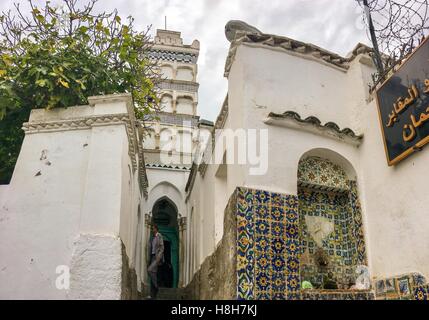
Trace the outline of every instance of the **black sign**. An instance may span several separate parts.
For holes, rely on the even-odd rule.
[[[428,37],[403,64],[377,91],[377,100],[379,113],[387,159],[389,166],[394,165],[416,151],[421,149],[425,144],[429,142],[429,42]]]

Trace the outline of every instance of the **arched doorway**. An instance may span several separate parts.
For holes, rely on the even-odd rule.
[[[152,209],[153,222],[158,225],[160,233],[162,234],[164,242],[164,257],[165,261],[163,265],[158,268],[158,280],[160,287],[175,288],[178,286],[179,274],[179,238],[178,215],[178,211],[176,205],[171,200],[166,197],[164,197],[157,200]]]

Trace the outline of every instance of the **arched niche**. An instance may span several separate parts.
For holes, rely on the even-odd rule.
[[[326,149],[318,149],[305,153],[299,161],[298,170],[298,204],[300,229],[300,270],[301,282],[308,281],[317,289],[349,289],[355,284],[357,275],[356,270],[358,266],[367,264],[361,211],[357,189],[355,170],[351,164],[343,157],[337,153]]]
[[[169,128],[165,128],[160,131],[160,149],[163,151],[167,151],[167,152],[172,150],[174,146],[174,141],[173,141],[175,134],[174,130]]]
[[[143,148],[146,149],[155,149],[156,147],[155,131],[152,129],[148,129],[145,131],[147,131],[144,137],[143,142]]]
[[[166,112],[173,112],[173,98],[172,96],[168,94],[163,94],[160,101],[160,107],[161,111]]]
[[[340,154],[332,150],[324,148],[316,148],[308,151],[303,154],[300,159],[300,163],[304,159],[311,157],[317,157],[322,158],[328,160],[333,163],[336,164],[342,168],[346,174],[349,180],[356,180],[357,176],[356,172],[352,164],[347,158]]]
[[[165,79],[173,79],[174,69],[174,68],[170,65],[165,64],[161,66],[161,77]]]
[[[176,112],[179,114],[187,114],[192,115],[194,110],[193,109],[193,101],[192,97],[188,96],[182,96],[177,98]]]
[[[191,67],[178,67],[177,70],[176,80],[189,81],[194,81],[194,73]]]

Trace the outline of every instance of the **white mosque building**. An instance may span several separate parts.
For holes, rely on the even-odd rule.
[[[226,35],[231,44],[224,67],[229,89],[215,124],[198,117],[197,64],[200,46],[197,40],[184,45],[180,32],[158,29],[149,58],[158,61],[163,77],[160,90],[161,112],[142,127],[134,117],[130,94],[89,97],[89,105],[56,110],[33,110],[29,120],[23,127],[26,134],[11,183],[0,188],[0,299],[138,299],[145,294],[149,285],[146,266],[150,224],[157,223],[164,238],[166,263],[160,268],[161,296],[172,298],[260,300],[335,299],[428,299],[429,244],[426,179],[427,150],[421,148],[395,165],[386,161],[386,152],[375,92],[369,92],[368,85],[375,70],[368,47],[358,44],[346,58],[313,45],[282,36],[266,34],[240,21],[230,21],[226,27]]]

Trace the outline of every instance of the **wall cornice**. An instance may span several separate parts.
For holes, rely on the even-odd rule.
[[[337,54],[309,43],[306,43],[282,36],[260,33],[255,33],[243,30],[240,30],[236,32],[234,40],[231,43],[225,65],[224,77],[228,77],[232,65],[235,59],[236,51],[241,44],[268,49],[280,50],[286,53],[292,53],[295,55],[299,55],[305,58],[314,60],[327,65],[335,67],[339,70],[346,71],[350,68],[350,63],[360,55],[369,53],[373,51],[373,49],[361,43],[357,44],[348,57],[343,57]]]
[[[359,146],[363,139],[363,134],[357,134],[349,128],[340,129],[340,128],[335,122],[330,122],[323,124],[321,122],[317,117],[312,116],[302,119],[300,115],[293,111],[288,111],[282,114],[270,113],[264,121],[265,124],[270,125],[282,126],[288,128],[301,130],[335,139],[355,146]]]

